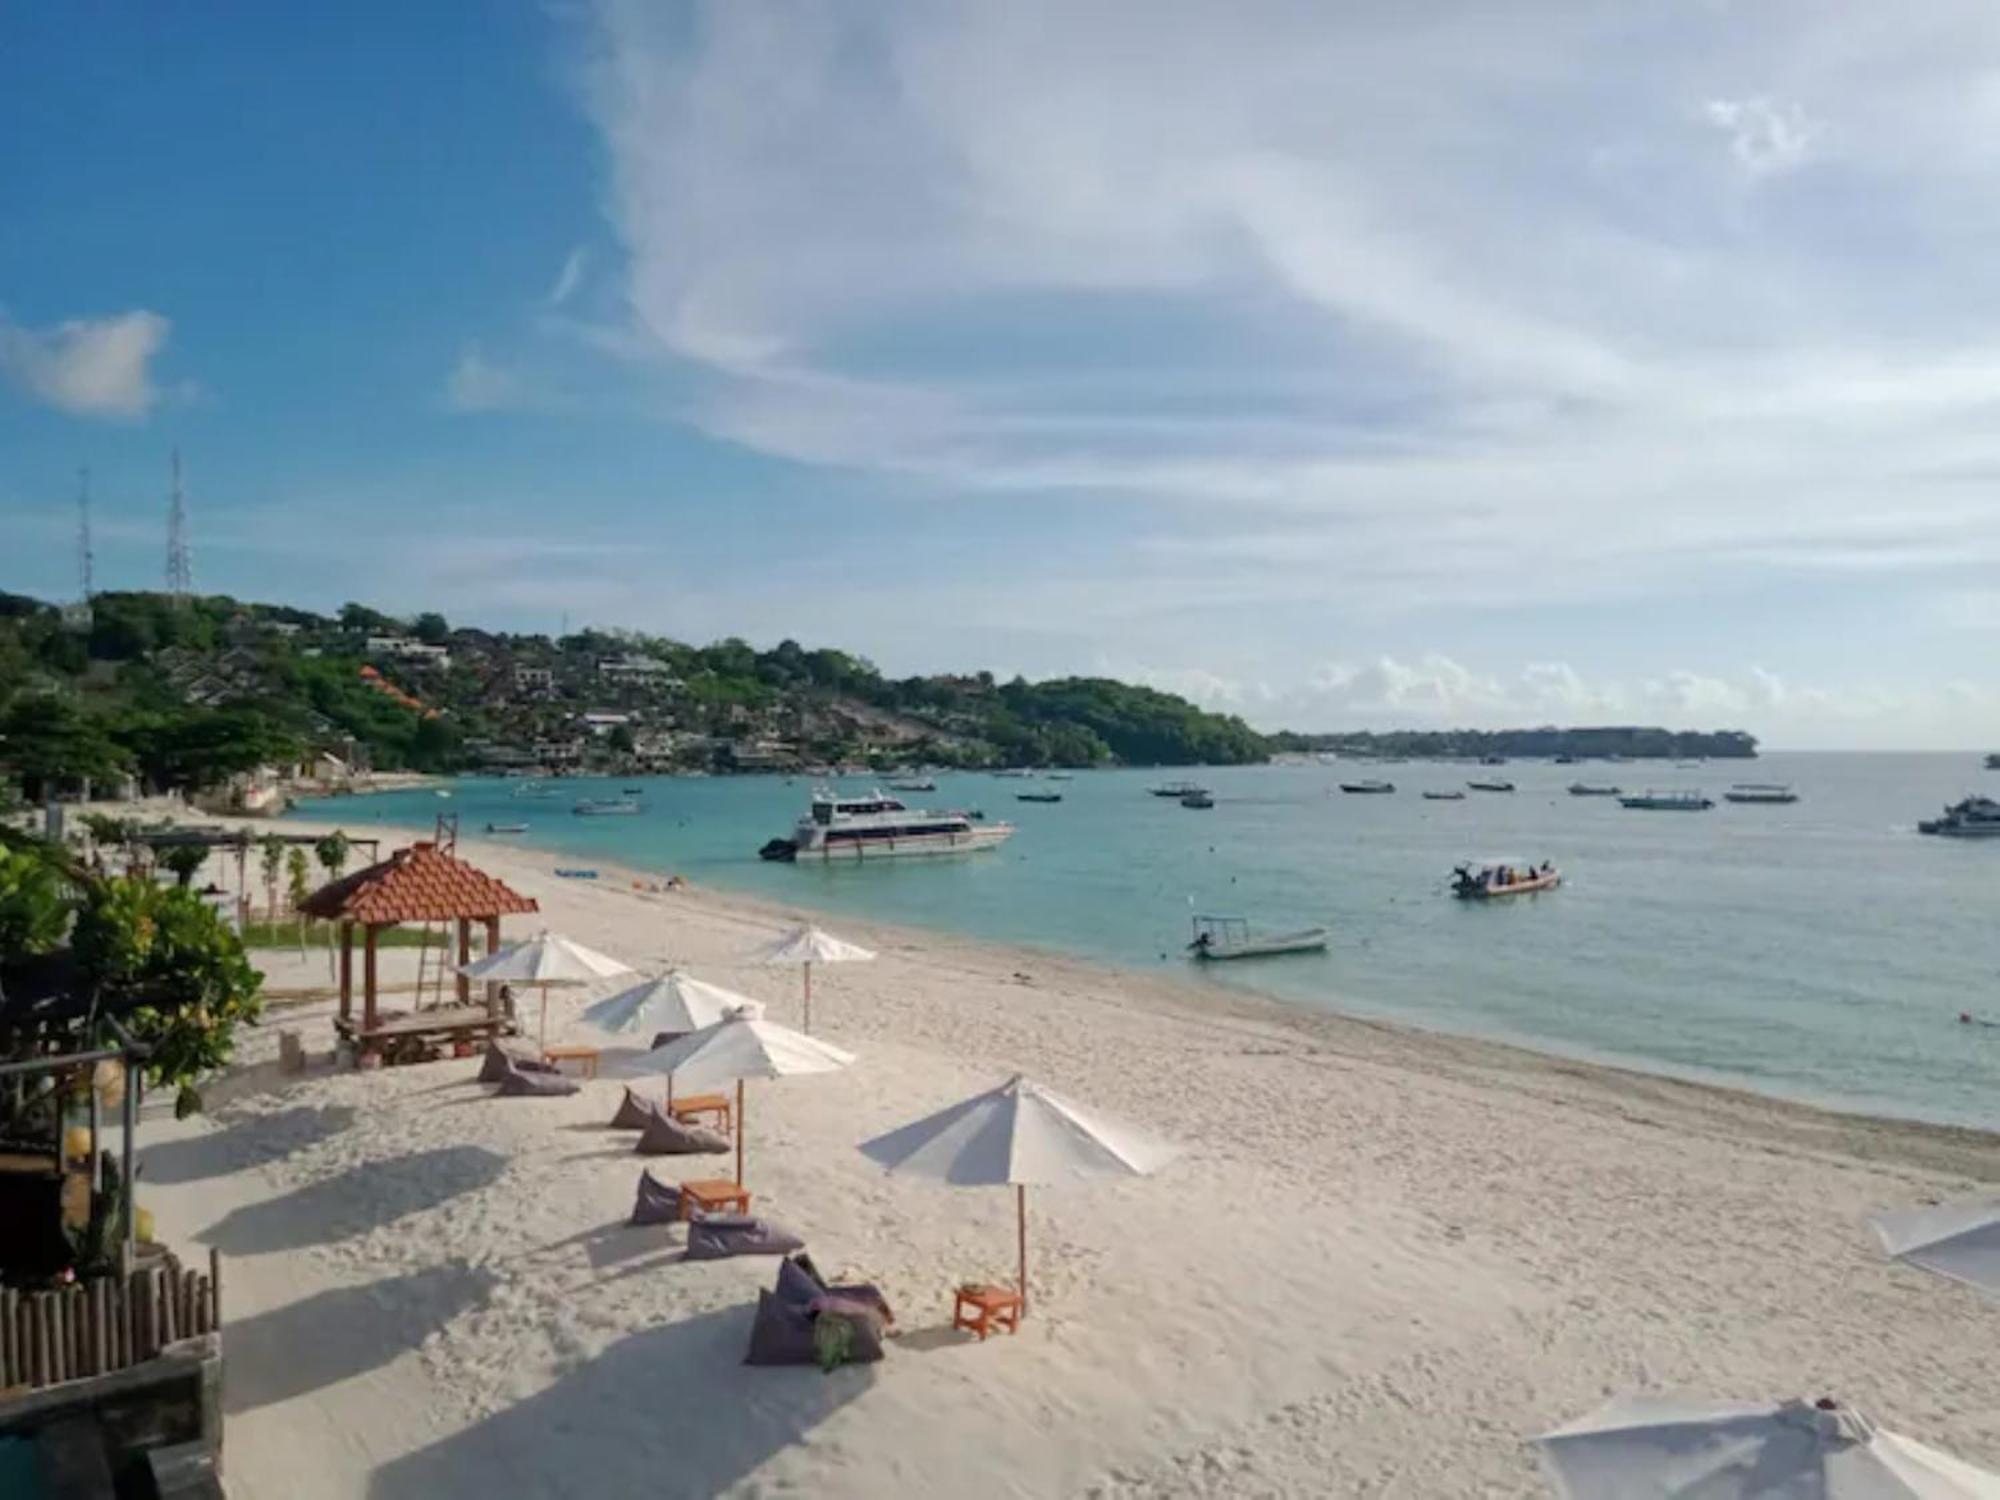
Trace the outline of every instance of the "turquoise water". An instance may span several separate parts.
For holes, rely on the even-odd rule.
[[[1517,792],[1426,803],[1420,789],[1458,787],[1479,768],[1425,763],[1382,767],[1397,796],[1341,796],[1335,782],[1355,767],[1245,767],[1196,772],[1218,799],[1212,812],[1145,795],[1160,772],[1080,772],[1057,805],[1016,804],[1020,780],[941,774],[937,794],[910,794],[913,804],[981,808],[1021,830],[996,852],[961,858],[833,867],[760,863],[754,851],[803,813],[810,783],[774,777],[565,781],[558,799],[516,799],[508,781],[461,780],[449,801],[421,791],[304,807],[300,816],[424,825],[440,810],[458,811],[469,836],[491,821],[531,824],[515,842],[573,866],[596,857],[827,910],[1041,946],[1149,971],[1183,974],[1189,912],[1243,913],[1270,927],[1328,924],[1332,951],[1204,970],[1205,981],[1252,988],[1301,1005],[1378,1016],[1885,1113],[1999,1126],[2000,1029],[1957,1024],[1960,1010],[2000,1018],[1999,846],[1917,837],[1912,825],[1947,802],[2000,780],[1966,755],[1796,755],[1698,768],[1511,764]],[[1563,792],[1572,779],[1721,790],[1737,776],[1794,783],[1804,800],[1789,807],[1720,806],[1706,814],[1644,813]],[[1454,902],[1443,893],[1452,864],[1467,858],[1554,859],[1567,878],[1557,893],[1488,904]],[[648,811],[631,818],[576,818],[571,801],[643,783]]]

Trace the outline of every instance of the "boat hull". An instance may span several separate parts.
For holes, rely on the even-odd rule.
[[[1552,875],[1496,887],[1475,885],[1454,887],[1453,893],[1458,899],[1479,901],[1530,894],[1555,889],[1561,884],[1561,875]]]
[[[1328,945],[1328,934],[1323,930],[1310,930],[1304,932],[1254,939],[1238,944],[1196,944],[1191,950],[1194,957],[1203,961],[1222,961],[1297,953],[1324,951]]]
[[[973,853],[997,847],[1011,837],[1015,830],[1007,824],[983,824],[961,832],[945,834],[917,834],[861,840],[832,840],[809,846],[795,845],[791,861],[798,863],[861,863],[896,858],[935,857]]]

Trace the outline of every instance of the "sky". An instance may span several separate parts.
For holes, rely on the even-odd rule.
[[[174,7],[82,1],[0,14],[0,589],[75,597],[78,470],[89,468],[99,587],[160,586],[170,451],[182,450],[197,588],[328,609],[348,600],[502,628],[629,627],[685,638],[841,645],[893,672],[1106,673],[1170,688],[1268,727],[1326,728],[1620,722],[1747,728],[1775,747],[2000,747],[2000,8],[1970,0],[1519,0],[1514,4],[1293,0],[872,0]]]

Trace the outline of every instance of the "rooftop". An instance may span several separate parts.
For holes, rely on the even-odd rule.
[[[378,863],[324,886],[308,898],[301,909],[308,916],[329,920],[348,919],[368,925],[489,917],[537,912],[538,904],[466,862],[439,850],[432,842],[419,842]]]

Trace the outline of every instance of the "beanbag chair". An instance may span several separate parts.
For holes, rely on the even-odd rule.
[[[688,1033],[676,1031],[660,1031],[655,1034],[651,1043],[651,1050],[656,1050],[685,1036]]]
[[[577,1081],[552,1072],[533,1072],[511,1069],[499,1081],[497,1097],[548,1097],[572,1095],[580,1091],[580,1085]]]
[[[675,1222],[680,1218],[680,1193],[676,1186],[662,1183],[652,1177],[650,1172],[642,1170],[638,1185],[635,1205],[629,1222],[634,1225],[651,1225]]]
[[[613,1129],[643,1129],[662,1111],[660,1103],[628,1086],[608,1128]]]
[[[509,1070],[533,1072],[556,1072],[555,1067],[538,1057],[503,1047],[497,1042],[488,1042],[477,1081],[483,1083],[499,1083]]]
[[[826,1281],[804,1250],[781,1262],[774,1293],[789,1303],[810,1306],[824,1298],[831,1297],[855,1301],[873,1308],[887,1327],[895,1326],[896,1318],[883,1293],[871,1284],[833,1284]]]
[[[744,1215],[702,1215],[693,1219],[689,1225],[685,1259],[696,1261],[746,1255],[785,1254],[802,1248],[804,1242],[796,1235],[769,1220]]]
[[[884,1323],[878,1311],[871,1305],[845,1297],[828,1297],[817,1300],[812,1311],[815,1357],[823,1370],[830,1370],[841,1364],[876,1362],[883,1358]]]
[[[731,1147],[727,1138],[708,1128],[675,1120],[662,1110],[654,1113],[644,1126],[635,1147],[636,1154],[662,1155],[727,1153]]]
[[[743,1363],[751,1365],[793,1365],[814,1363],[816,1358],[813,1331],[813,1319],[804,1308],[790,1307],[767,1291],[760,1290],[749,1343]]]

